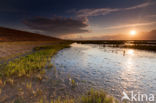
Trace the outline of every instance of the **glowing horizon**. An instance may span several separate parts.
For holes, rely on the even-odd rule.
[[[136,30],[132,30],[128,33],[133,36],[137,34]]]

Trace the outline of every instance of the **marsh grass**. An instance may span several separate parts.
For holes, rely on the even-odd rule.
[[[27,82],[26,85],[27,88],[30,89],[32,88],[32,83],[31,82]]]
[[[50,64],[51,58],[54,54],[55,54],[60,50],[64,48],[69,47],[69,46],[68,42],[67,44],[59,44],[55,45],[47,46],[38,47],[34,48],[34,52],[33,53],[23,57],[21,57],[9,62],[3,66],[3,68],[0,72],[0,76],[3,77],[8,77],[15,76],[15,77],[30,76],[32,74],[39,72],[43,73],[44,70],[46,66],[48,67],[52,67],[51,62]]]
[[[104,48],[106,46],[114,47],[129,48],[141,50],[151,51],[156,52],[156,41],[154,40],[86,40],[82,41],[75,41],[75,42],[83,44],[103,44]],[[126,45],[124,44],[129,43],[133,45]]]
[[[117,103],[117,102],[113,97],[109,96],[103,91],[98,91],[91,89],[87,94],[81,97],[81,103]]]
[[[47,97],[45,95],[40,97],[36,103],[118,103],[118,101],[112,97],[108,95],[103,91],[91,89],[87,94],[79,96],[80,97],[73,98],[68,96],[62,97],[64,98],[60,97],[53,99],[49,99],[51,100],[47,99]],[[41,90],[37,90],[35,93],[36,95],[38,94],[42,94],[42,91]],[[17,99],[15,100],[19,102],[13,102],[16,103],[25,103],[21,100]]]
[[[123,46],[125,48],[129,48],[141,50],[152,51],[156,52],[156,46],[146,45],[127,45]]]
[[[75,79],[74,81],[72,78],[71,83],[72,88],[75,88],[77,85],[75,81]]]
[[[73,99],[68,99],[70,98],[64,99],[63,100],[59,98],[55,100],[51,100],[51,102],[49,103],[75,103],[75,100]]]
[[[118,101],[113,98],[114,97],[108,96],[104,91],[100,91],[92,89],[88,92],[88,93],[82,96],[79,97],[81,98],[74,98],[76,99],[67,97],[64,99],[62,99],[59,97],[56,99],[50,101],[50,103],[118,103]],[[39,101],[43,101],[41,102],[39,103],[42,103],[44,102],[43,98]],[[48,101],[47,103],[49,103]]]

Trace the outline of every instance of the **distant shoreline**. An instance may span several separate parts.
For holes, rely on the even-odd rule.
[[[105,46],[117,47],[122,48],[130,48],[142,50],[152,51],[156,52],[156,40],[98,40],[92,41],[94,40],[87,41],[87,40],[85,41],[76,41],[77,43],[86,44],[103,44]]]

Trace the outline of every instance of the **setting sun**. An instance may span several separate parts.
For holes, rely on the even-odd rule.
[[[131,36],[136,35],[136,31],[135,30],[131,30],[130,33],[130,35],[133,35]]]

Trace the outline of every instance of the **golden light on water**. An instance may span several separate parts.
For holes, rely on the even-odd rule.
[[[127,54],[132,55],[134,54],[134,50],[131,49],[127,51]]]
[[[131,30],[130,33],[130,35],[134,36],[134,34],[135,36],[137,32],[136,31],[136,30]]]

